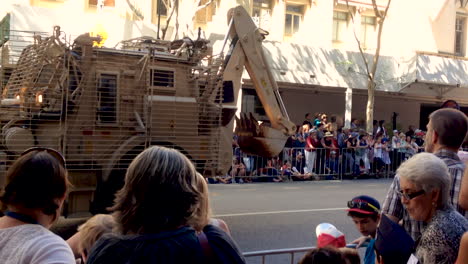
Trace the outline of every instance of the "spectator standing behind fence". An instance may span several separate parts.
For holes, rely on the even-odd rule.
[[[303,133],[303,128],[302,126],[298,126],[298,130],[296,134],[293,138],[293,148],[300,149],[300,148],[304,148],[306,143],[305,140]]]
[[[370,167],[370,163],[368,157],[368,147],[367,134],[363,134],[358,136],[358,145],[356,149],[356,165],[359,166],[360,174],[368,174]]]
[[[328,131],[332,133],[335,138],[337,137],[338,124],[336,122],[336,116],[331,116],[330,121],[328,128]]]
[[[409,158],[413,156],[414,155],[419,152],[419,146],[417,145],[415,136],[411,137],[407,136],[407,140],[406,140],[409,146],[408,151],[407,153]]]
[[[326,151],[326,158],[328,159],[332,150],[337,151],[339,150],[338,144],[336,140],[331,132],[326,132],[324,135],[324,136],[321,141],[322,148],[323,147]]]
[[[313,128],[317,128],[320,123],[321,123],[321,119],[322,113],[315,113],[315,117],[313,125]]]
[[[402,132],[400,133],[399,134],[399,141],[400,143],[398,151],[399,155],[400,155],[401,161],[403,161],[407,159],[407,154],[410,147],[410,146],[406,140],[406,135]]]
[[[314,171],[315,167],[317,154],[317,150],[320,146],[320,142],[317,136],[317,132],[314,128],[309,131],[309,136],[306,141],[305,153],[306,165],[308,169],[308,172],[312,173]]]
[[[329,126],[328,117],[326,114],[322,114],[321,118],[321,122],[323,125],[324,130],[327,131],[329,130]]]
[[[350,167],[350,172],[352,172],[353,176],[355,176],[359,175],[359,168],[356,164],[355,159],[355,151],[358,145],[358,139],[357,139],[359,135],[357,132],[352,132],[349,137],[347,141],[347,145],[346,156],[345,154],[348,163]]]
[[[400,177],[399,185],[401,194],[401,200],[411,218],[415,220],[424,222],[427,226],[423,231],[416,248],[416,256],[422,264],[450,264],[455,262],[457,257],[461,238],[464,232],[468,231],[468,220],[457,212],[450,204],[450,187],[451,181],[447,166],[443,161],[436,156],[430,153],[420,153],[401,165],[397,172]]]
[[[6,185],[0,196],[2,210],[6,215],[0,218],[0,259],[2,264],[27,264],[52,263],[75,264],[75,259],[71,249],[63,239],[48,230],[59,217],[66,195],[69,184],[65,167],[65,162],[61,154],[54,150],[41,148],[31,148],[21,155],[6,172]]]
[[[404,134],[408,137],[409,135],[409,137],[413,137],[415,133],[414,127],[411,125],[408,127],[408,131]]]
[[[378,128],[376,134],[377,134],[381,133],[385,139],[386,137],[387,139],[388,135],[386,128],[384,126],[385,122],[384,120],[380,120],[378,123]]]
[[[383,154],[385,150],[385,147],[383,143],[382,144],[383,136],[380,134],[376,139],[374,145],[374,165],[376,174],[378,175],[382,172],[385,165],[384,160],[383,161],[384,157]]]
[[[153,146],[140,153],[130,164],[126,174],[124,187],[117,193],[114,205],[111,209],[114,213],[118,234],[101,238],[93,248],[89,255],[88,263],[138,264],[153,263],[245,263],[243,256],[235,243],[227,233],[214,225],[209,224],[210,209],[208,188],[204,179],[196,170],[191,161],[178,151],[162,147]]]
[[[457,155],[457,151],[463,142],[468,128],[468,120],[464,113],[453,109],[440,109],[429,115],[429,122],[427,126],[426,145],[425,150],[429,153],[433,153],[438,157],[443,160],[448,167],[452,183],[450,187],[450,204],[468,219],[468,215],[459,204],[459,194],[463,172],[465,167]],[[402,221],[403,226],[412,237],[416,240],[420,237],[421,232],[425,225],[423,221],[416,221],[410,219],[407,211],[402,204],[399,194],[400,177],[397,173],[389,189],[384,203],[382,212],[390,216],[396,222]]]
[[[311,120],[311,115],[310,113],[306,113],[305,115],[305,119],[302,124],[303,125],[307,125],[305,124],[309,125],[309,128],[312,128],[313,127],[313,123],[312,125],[313,120]]]

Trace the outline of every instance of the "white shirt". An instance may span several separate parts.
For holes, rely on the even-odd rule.
[[[75,264],[75,259],[71,249],[65,241],[61,238],[42,226],[37,224],[25,224],[8,228],[0,229],[0,263],[5,264]]]

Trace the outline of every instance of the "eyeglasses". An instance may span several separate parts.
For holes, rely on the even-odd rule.
[[[425,192],[426,191],[422,190],[416,192],[410,193],[406,193],[401,190],[399,192],[400,196],[406,199],[407,200],[411,200],[418,196],[425,194]]]
[[[27,155],[29,153],[36,151],[40,152],[43,151],[51,155],[52,156],[65,168],[65,159],[61,153],[51,148],[43,147],[31,147],[23,152],[19,157]]]
[[[349,200],[347,204],[349,209],[350,208],[365,209],[363,210],[370,208],[376,212],[376,213],[380,213],[380,211],[378,208],[371,204],[367,202],[366,202],[351,200],[350,202]],[[366,208],[367,207],[369,208]]]

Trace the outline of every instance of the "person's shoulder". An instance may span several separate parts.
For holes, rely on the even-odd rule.
[[[437,232],[439,236],[449,238],[455,235],[459,235],[468,229],[468,220],[453,208],[451,207],[446,209],[438,211],[438,212],[427,228],[427,231],[433,232]]]
[[[44,230],[39,231],[33,240],[29,241],[28,245],[29,251],[34,252],[33,257],[32,263],[75,263],[74,255],[71,249],[67,243],[60,237],[56,235],[48,230],[44,228]],[[40,229],[34,228],[38,231]]]
[[[203,230],[207,237],[210,245],[217,258],[220,260],[220,263],[245,263],[245,260],[238,246],[234,240],[224,231],[218,227],[211,225],[207,225]]]

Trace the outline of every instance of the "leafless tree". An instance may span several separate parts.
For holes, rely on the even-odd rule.
[[[388,0],[384,10],[379,10],[376,0],[372,0],[372,5],[375,17],[376,17],[377,35],[377,40],[376,49],[372,59],[372,63],[369,67],[369,62],[365,55],[362,43],[356,32],[356,26],[353,11],[349,4],[349,0],[346,0],[346,4],[349,12],[351,16],[351,19],[354,25],[354,36],[358,46],[362,59],[364,63],[367,77],[367,82],[368,98],[366,112],[366,128],[367,132],[372,133],[373,129],[374,101],[376,84],[375,77],[379,61],[381,46],[382,45],[381,40],[383,30],[383,26],[392,0]]]
[[[165,26],[161,30],[162,35],[162,39],[165,39],[169,27],[172,23],[172,20],[175,14],[175,20],[173,24],[175,31],[174,36],[179,38],[179,29],[181,25],[184,31],[189,31],[193,29],[193,22],[195,17],[197,13],[212,4],[213,0],[206,1],[206,3],[202,3],[202,0],[159,0],[165,7],[168,12],[168,15],[165,22]],[[182,22],[182,26],[179,21],[180,9],[180,5],[184,6],[184,12],[183,16],[186,18]]]

